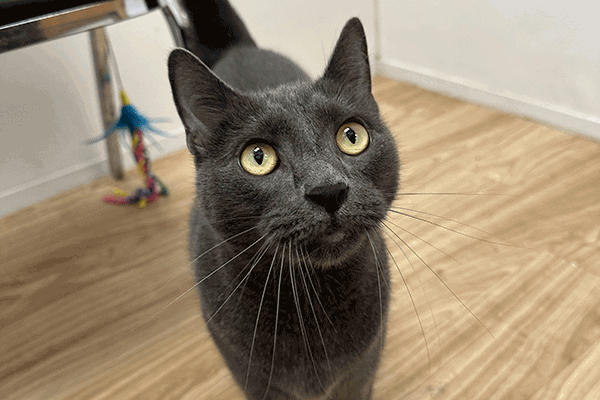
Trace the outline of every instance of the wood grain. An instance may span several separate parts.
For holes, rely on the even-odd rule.
[[[402,193],[395,204],[396,210],[411,216],[391,213],[387,223],[399,237],[389,232],[388,245],[396,263],[391,284],[394,290],[387,341],[375,388],[375,399],[552,399],[600,399],[600,148],[595,141],[563,133],[525,120],[422,90],[410,85],[378,77],[374,81],[375,96],[398,141],[402,162]],[[195,291],[177,298],[193,284],[186,251],[187,217],[192,200],[193,168],[190,154],[183,151],[153,162],[155,171],[170,187],[172,194],[142,210],[103,204],[99,199],[114,186],[108,178],[95,181],[0,219],[0,398],[11,399],[242,399],[201,320]],[[123,188],[132,189],[140,185],[136,171],[129,171]],[[410,193],[460,193],[455,195]]]

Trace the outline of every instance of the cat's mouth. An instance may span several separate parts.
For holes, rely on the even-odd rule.
[[[365,242],[366,236],[365,232],[358,233],[341,230],[336,230],[330,229],[321,236],[310,242],[306,245],[307,254],[313,266],[324,267],[329,267],[341,264],[359,252]]]
[[[336,231],[338,232],[334,232],[328,233],[323,236],[323,240],[324,242],[332,245],[341,242],[347,235],[346,233],[341,231]]]

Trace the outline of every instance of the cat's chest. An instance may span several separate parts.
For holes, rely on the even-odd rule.
[[[205,285],[200,290],[203,312],[213,335],[217,335],[225,342],[243,352],[253,345],[263,350],[263,354],[268,355],[275,339],[280,343],[281,349],[277,352],[282,360],[303,356],[328,358],[345,357],[362,352],[364,348],[378,332],[386,313],[388,294],[386,286],[359,271],[350,271],[351,267],[340,271],[316,271],[300,264],[294,265],[281,260],[254,267],[250,275],[239,272],[221,276],[218,285]],[[387,269],[380,265],[377,275]],[[360,265],[363,269],[369,265]]]

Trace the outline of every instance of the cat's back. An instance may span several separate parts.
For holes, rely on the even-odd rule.
[[[253,46],[237,46],[230,49],[215,65],[212,69],[215,74],[234,88],[243,91],[257,91],[275,87],[285,83],[301,80],[310,80],[305,72],[290,60],[280,54]]]
[[[227,0],[198,1],[194,0],[179,0],[192,24],[182,28],[182,35],[187,48],[193,53],[221,79],[234,88],[243,91],[258,91],[278,86],[282,84],[300,80],[309,80],[308,76],[296,65],[286,57],[271,51],[259,48],[242,20]]]

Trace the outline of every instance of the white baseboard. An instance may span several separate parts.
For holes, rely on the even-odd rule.
[[[97,178],[109,175],[107,157],[71,166],[17,186],[0,192],[0,217],[7,215],[20,209],[37,203],[81,184],[88,183]],[[161,147],[161,151],[156,151],[150,143],[150,158],[155,159],[185,148],[185,135],[183,131],[175,133],[173,138],[161,138],[156,140]],[[124,168],[128,169],[134,166],[133,159],[130,153],[121,146],[121,156]]]
[[[500,93],[492,91],[480,83],[463,80],[434,71],[429,69],[402,63],[395,60],[389,60],[381,59],[378,64],[378,73],[384,76],[408,82],[428,90],[448,95],[457,98],[495,108],[505,112],[517,115],[563,130],[568,133],[586,135],[600,140],[600,118],[588,115],[562,107],[542,102],[512,93],[504,92]]]

